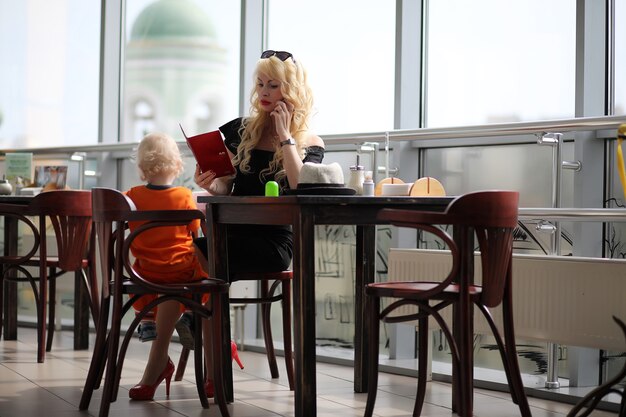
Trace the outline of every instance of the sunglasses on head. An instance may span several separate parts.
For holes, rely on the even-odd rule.
[[[265,50],[261,55],[261,58],[264,59],[269,58],[273,56],[275,56],[282,61],[284,61],[290,58],[292,59],[295,64],[295,60],[290,52],[284,51]]]

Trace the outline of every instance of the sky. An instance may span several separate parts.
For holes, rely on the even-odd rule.
[[[428,53],[428,126],[458,126],[507,121],[573,117],[574,45],[575,2],[571,0],[504,0],[439,0],[431,2]],[[0,113],[0,146],[9,147],[89,144],[97,142],[99,70],[100,0],[0,0]],[[395,42],[395,2],[375,0],[270,0],[268,48],[290,50],[306,66],[316,99],[313,127],[320,134],[393,130]],[[220,44],[227,50],[229,61],[236,64],[239,58],[239,1],[195,0],[206,11],[217,31]],[[623,113],[626,100],[626,49],[623,45],[626,29],[617,24],[617,109]],[[128,0],[127,19],[130,25],[141,10],[154,0]],[[626,0],[617,0],[618,23],[626,19]],[[233,90],[239,89],[233,76]]]

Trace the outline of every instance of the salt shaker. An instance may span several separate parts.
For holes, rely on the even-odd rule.
[[[361,165],[359,165],[360,155],[357,154],[357,158],[356,165],[350,167],[351,174],[350,178],[349,187],[355,189],[357,195],[361,195],[363,193],[364,171],[364,167]]]
[[[21,176],[17,176],[16,179],[15,191],[15,195],[20,195],[24,184],[23,185],[23,180]]]
[[[362,195],[367,196],[374,196],[375,194],[375,186],[373,180],[373,172],[371,171],[366,171],[364,175],[364,180],[362,186]]]

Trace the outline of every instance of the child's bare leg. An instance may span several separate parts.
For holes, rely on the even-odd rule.
[[[152,343],[147,363],[140,384],[153,384],[166,367],[168,359],[168,349],[175,325],[180,315],[180,303],[176,301],[168,301],[159,305],[156,316],[157,337]]]

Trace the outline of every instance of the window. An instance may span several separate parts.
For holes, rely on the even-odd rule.
[[[153,130],[154,130],[154,113],[153,106],[145,100],[140,99],[134,106],[134,114],[133,127],[135,132],[134,137],[140,138],[144,136]]]
[[[221,2],[204,0],[127,0],[126,5],[126,22],[121,142],[138,141],[149,131],[159,131],[171,134],[174,138],[183,139],[178,124],[182,124],[189,135],[215,129],[238,115],[240,14],[240,2]]]
[[[469,2],[462,0],[438,0],[428,2],[426,121],[427,127],[477,125],[491,123],[574,118],[575,88],[575,30],[576,2],[570,0],[501,2],[497,0],[478,0]]]
[[[100,44],[100,0],[69,0],[61,2],[26,2],[7,0],[0,0],[0,98],[0,142],[3,148],[41,147],[95,144],[98,140],[99,50]]]
[[[626,26],[622,23],[626,21],[626,0],[617,0],[615,10],[616,15],[615,20],[616,24],[615,35],[615,115],[622,115],[626,114]]]
[[[394,98],[395,39],[395,2],[385,2],[373,0],[319,0],[314,2],[301,0],[272,0],[269,4],[269,14],[268,49],[292,51],[296,60],[300,59],[307,71],[314,96],[315,114],[311,126],[317,134],[328,134],[393,130]]]

